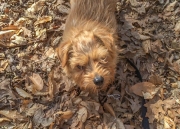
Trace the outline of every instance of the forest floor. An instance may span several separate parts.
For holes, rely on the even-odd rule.
[[[147,113],[146,115],[149,119],[150,129],[180,129],[180,2],[177,0],[119,0],[116,13],[118,24],[119,45],[120,59],[117,68],[117,72],[115,82],[109,87],[108,91],[101,96],[92,94],[78,89],[63,73],[56,55],[55,50],[61,40],[62,35],[66,18],[70,8],[70,3],[66,0],[0,0],[0,99],[0,129],[73,129],[141,129],[142,120],[141,116],[142,96],[146,101]],[[137,73],[138,69],[142,77],[142,83]],[[137,69],[134,68],[131,63],[135,65]]]

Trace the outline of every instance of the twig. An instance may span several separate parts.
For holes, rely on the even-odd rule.
[[[14,45],[10,46],[12,45],[4,45],[1,41],[0,43],[0,47],[9,49],[18,47],[22,47],[30,45],[34,45],[32,44],[39,42],[43,42],[43,40],[38,40],[36,41],[29,41],[28,44]]]

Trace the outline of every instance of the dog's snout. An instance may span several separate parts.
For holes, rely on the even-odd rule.
[[[95,85],[99,85],[98,86],[103,84],[104,80],[105,79],[101,76],[97,75],[97,77],[96,75],[93,81]]]

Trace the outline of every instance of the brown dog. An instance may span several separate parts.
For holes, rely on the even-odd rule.
[[[62,41],[57,49],[58,55],[65,73],[82,89],[86,89],[92,91],[105,90],[107,87],[114,79],[116,69],[117,57],[117,50],[115,44],[117,40],[116,29],[116,23],[115,14],[116,4],[116,0],[71,0],[71,10],[67,19]]]

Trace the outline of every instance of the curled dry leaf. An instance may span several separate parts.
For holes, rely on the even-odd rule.
[[[40,1],[33,3],[35,4],[32,4],[30,8],[28,8],[26,12],[25,12],[27,16],[31,17],[35,17],[35,13],[42,9],[43,5],[44,7],[45,1],[46,0],[38,0]]]
[[[169,4],[165,9],[165,11],[168,11],[169,12],[174,10],[175,6],[177,3],[177,1],[175,0],[175,1]]]
[[[79,121],[80,119],[83,123],[86,122],[88,115],[87,109],[85,107],[81,107],[78,111],[78,113],[77,111],[78,115]]]
[[[28,37],[32,37],[32,34],[30,30],[25,27],[21,27],[21,28],[23,31],[23,35]]]
[[[174,30],[177,32],[180,32],[180,21],[178,21],[175,26]]]
[[[19,44],[19,45],[26,44],[27,44],[27,41],[25,37],[19,36],[15,34],[16,35],[14,35],[9,39],[11,39],[11,43],[13,43],[10,45]]]
[[[117,118],[116,121],[117,125],[117,129],[126,129],[121,119]]]
[[[12,35],[13,35],[17,32],[14,30],[7,30],[5,31],[0,31],[0,39],[3,40],[10,39]]]
[[[145,52],[145,53],[149,53],[149,52],[151,49],[151,41],[150,40],[146,40],[142,42],[142,47]]]
[[[53,19],[52,18],[51,16],[44,16],[42,17],[41,17],[33,24],[36,25],[44,23],[49,22]]]
[[[28,98],[32,99],[33,97],[33,96],[22,89],[21,89],[17,87],[15,87],[16,90],[18,94],[24,98]]]
[[[180,74],[180,59],[174,62],[173,62],[172,66],[173,65],[174,70]]]
[[[19,30],[18,26],[12,25],[8,25],[10,26],[4,27],[0,30]]]
[[[141,82],[143,83],[138,83],[134,85],[130,88],[130,92],[131,92],[139,96],[143,96],[143,93],[152,93],[156,90],[156,86],[152,83],[148,82]]]
[[[161,87],[158,87],[153,90],[155,91],[149,92],[143,92],[143,95],[144,99],[152,99],[156,93],[157,93],[160,88]]]
[[[4,71],[7,67],[9,63],[8,62],[7,60],[4,60],[0,61],[0,73]]]
[[[47,30],[46,28],[43,29],[39,28],[35,28],[36,34],[36,38],[40,40],[45,40],[47,37],[47,32],[46,34]]]
[[[104,106],[104,109],[108,111],[113,117],[116,117],[115,113],[112,107],[109,103],[104,103],[103,108]]]
[[[6,118],[0,118],[0,122],[6,121],[10,121],[10,119]]]
[[[33,75],[29,77],[32,82],[34,83],[34,87],[33,88],[39,91],[43,89],[44,84],[42,79],[39,74],[33,73]]]
[[[23,118],[17,111],[12,111],[4,110],[0,110],[0,114],[10,119],[16,120],[14,119],[19,119],[19,120]]]
[[[166,116],[164,118],[164,129],[175,129],[176,127],[174,121],[170,118]]]
[[[55,56],[55,52],[53,48],[49,48],[46,52],[45,55],[50,58],[54,58]]]
[[[54,114],[57,115],[57,114],[61,116],[59,117],[65,120],[68,120],[69,119],[73,116],[74,112],[70,110],[66,111],[60,111]]]

